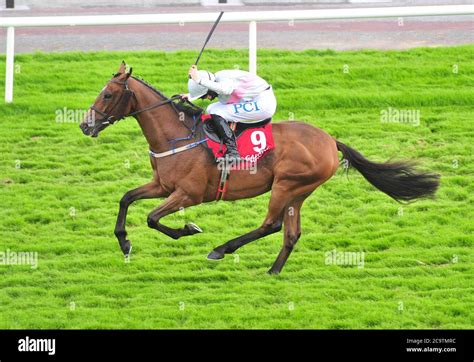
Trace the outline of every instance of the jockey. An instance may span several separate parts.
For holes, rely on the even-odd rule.
[[[262,78],[246,71],[238,70],[223,70],[213,74],[204,70],[200,70],[194,65],[190,68],[188,86],[189,93],[182,96],[190,101],[198,99],[207,99],[212,100],[218,97],[218,102],[213,103],[208,106],[206,112],[211,115],[212,126],[227,148],[226,157],[236,159],[240,158],[237,148],[235,136],[227,122],[256,123],[272,117],[275,112],[277,103],[271,86]]]

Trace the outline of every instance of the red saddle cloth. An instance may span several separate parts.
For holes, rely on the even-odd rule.
[[[262,126],[256,127],[251,127],[244,130],[237,137],[237,148],[241,157],[247,161],[252,163],[256,162],[271,150],[275,148],[272,130],[272,124],[270,122]],[[218,158],[223,157],[227,149],[225,145],[215,141],[207,137],[207,145],[212,151],[215,157]],[[212,116],[206,114],[201,116],[203,123]]]

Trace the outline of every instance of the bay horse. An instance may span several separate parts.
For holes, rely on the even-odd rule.
[[[279,274],[301,235],[301,208],[305,200],[314,190],[332,177],[340,165],[338,150],[348,164],[356,169],[375,187],[399,202],[434,196],[439,183],[439,175],[415,170],[413,163],[404,161],[380,163],[371,162],[354,149],[338,141],[320,129],[298,121],[286,121],[272,124],[275,148],[260,160],[256,172],[251,173],[244,170],[231,172],[224,200],[235,200],[255,197],[271,190],[268,211],[261,227],[228,241],[212,250],[208,256],[209,260],[219,260],[248,243],[279,231],[284,227],[283,245],[274,263],[268,272],[272,274]],[[197,133],[191,128],[197,124],[193,116],[179,111],[173,102],[178,96],[168,98],[141,79],[131,76],[132,70],[128,71],[123,61],[118,71],[102,90],[88,112],[80,127],[85,135],[95,137],[104,129],[115,122],[129,116],[136,118],[149,145],[151,166],[153,170],[152,182],[126,192],[121,199],[114,233],[125,256],[129,256],[131,246],[125,227],[128,208],[134,202],[141,199],[166,198],[160,205],[149,213],[147,221],[149,227],[157,230],[174,239],[203,232],[196,224],[189,223],[178,229],[167,227],[160,222],[161,218],[184,208],[215,200],[220,172],[216,166],[215,158],[199,141]],[[170,142],[181,144],[181,153],[171,149]],[[157,154],[166,156],[157,158]]]

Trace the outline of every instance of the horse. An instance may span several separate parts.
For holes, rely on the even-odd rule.
[[[378,163],[370,161],[357,151],[337,140],[319,128],[299,121],[281,121],[273,124],[274,148],[259,161],[256,173],[240,170],[231,172],[224,201],[252,198],[271,191],[267,214],[258,228],[232,239],[213,249],[208,256],[208,260],[220,260],[246,244],[284,229],[282,247],[268,274],[280,273],[301,235],[301,209],[304,202],[315,190],[333,176],[341,163],[338,152],[342,153],[343,161],[358,171],[376,188],[399,202],[406,202],[422,198],[433,198],[439,184],[439,174],[416,170],[414,162],[404,161]],[[128,208],[134,202],[141,199],[166,198],[162,203],[148,214],[147,221],[148,226],[174,239],[203,232],[195,223],[189,223],[180,228],[171,228],[161,223],[160,219],[184,208],[214,201],[219,181],[220,172],[211,153],[203,144],[194,128],[201,127],[191,112],[180,112],[175,102],[179,96],[168,98],[146,82],[132,75],[132,69],[127,71],[126,63],[122,62],[117,73],[109,80],[92,105],[80,126],[84,135],[95,137],[107,127],[126,117],[135,117],[150,148],[150,159],[153,175],[150,182],[125,193],[121,199],[114,233],[126,258],[130,255],[131,243],[127,238],[126,221]],[[170,142],[185,145],[179,148],[170,149]]]

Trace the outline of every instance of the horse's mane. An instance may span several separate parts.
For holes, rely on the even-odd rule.
[[[178,111],[179,112],[183,112],[187,115],[194,118],[200,116],[204,111],[203,109],[193,104],[194,103],[178,100],[177,102],[173,104]]]
[[[180,100],[177,100],[170,103],[175,109],[177,113],[182,112],[187,115],[194,118],[202,114],[203,113],[203,109],[189,102],[184,101]],[[136,76],[131,76],[132,78],[140,83],[164,99],[168,99],[169,98],[160,91],[144,80],[140,78],[134,77]]]
[[[140,78],[134,77],[136,76],[131,76],[131,78],[132,78],[140,83],[144,85],[155,93],[162,97],[163,98],[168,99],[168,97],[166,96],[160,91],[144,80]]]

